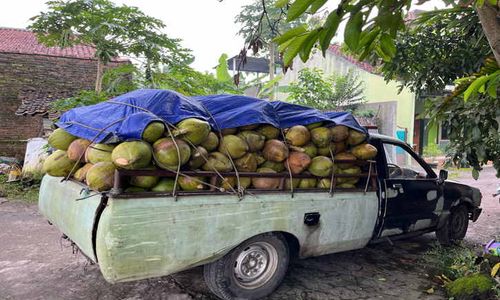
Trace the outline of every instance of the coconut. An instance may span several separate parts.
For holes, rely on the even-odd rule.
[[[212,132],[210,132],[207,137],[201,144],[201,146],[205,148],[209,152],[214,150],[218,147],[219,143],[219,139],[216,133]]]
[[[321,122],[314,122],[316,123],[312,123],[305,126],[310,130],[314,129],[315,128],[321,127],[323,123]]]
[[[303,146],[302,146],[304,153],[305,153],[311,158],[315,157],[318,153],[318,149],[312,142],[307,144]]]
[[[237,133],[238,131],[238,129],[236,128],[226,128],[221,130],[221,134],[225,136],[226,135],[233,135]]]
[[[299,180],[298,188],[304,189],[315,188],[317,180],[314,178],[304,178]]]
[[[162,137],[165,131],[165,125],[161,122],[157,121],[153,121],[147,125],[142,134],[142,139],[150,143],[154,143],[154,142]]]
[[[208,151],[204,148],[201,146],[197,146],[195,149],[191,150],[191,156],[188,165],[191,170],[194,170],[200,168],[204,163],[205,165],[207,158],[208,160]]]
[[[291,189],[290,181],[291,183],[292,181],[292,185],[294,189],[298,188],[300,181],[300,179],[296,178],[292,178],[292,180],[288,179],[285,180],[284,184],[284,188],[287,189]]]
[[[242,131],[236,136],[238,136],[244,140],[245,140],[249,147],[249,151],[252,152],[256,152],[261,150],[264,146],[266,138],[261,134],[254,131],[250,131],[246,130],[248,131]]]
[[[194,118],[189,118],[183,120],[176,125],[177,129],[172,133],[176,137],[180,136],[182,140],[188,141],[196,146],[206,140],[210,132],[210,126],[208,122]]]
[[[317,183],[317,188],[328,189],[330,188],[331,184],[331,179],[327,178],[321,178]]]
[[[147,189],[135,186],[129,186],[131,187],[127,187],[124,191],[124,192],[129,193],[141,192],[145,192],[146,190]]]
[[[357,187],[353,184],[347,183],[343,183],[338,185],[335,187],[339,188],[352,189]]]
[[[280,178],[270,178],[258,177],[254,177],[253,179],[252,177],[252,182],[253,186],[257,189],[276,189],[279,187],[280,183]],[[277,172],[269,168],[259,168],[258,170],[257,168],[257,172],[262,173],[275,173]]]
[[[330,129],[332,133],[332,140],[335,142],[341,142],[347,139],[349,135],[349,128],[345,126],[341,125],[336,125],[338,126],[331,127]]]
[[[73,176],[75,179],[76,180],[80,182],[84,182],[86,178],[86,175],[88,171],[93,165],[94,164],[88,163],[76,171]]]
[[[324,147],[322,147],[318,148],[317,154],[321,156],[325,156],[330,157],[332,152],[333,154],[334,152],[334,150],[332,148],[332,144],[331,142],[328,146]],[[334,148],[334,145],[333,146]]]
[[[245,140],[235,135],[227,135],[222,138],[222,139],[219,146],[218,151],[228,155],[235,159],[241,157],[245,155],[249,149],[249,147]]]
[[[114,179],[114,175],[116,167],[112,162],[100,162],[97,163],[87,171],[86,178],[86,182],[89,187],[94,190],[101,191],[107,191],[113,187]]]
[[[298,125],[291,127],[287,132],[285,138],[292,146],[301,146],[306,144],[310,141],[311,137],[311,135],[308,129],[304,126],[300,125]]]
[[[266,162],[266,160],[263,155],[259,153],[255,153],[254,155],[255,155],[257,163],[259,166]]]
[[[358,158],[359,159],[366,160],[375,158],[377,154],[377,148],[370,144],[364,143],[363,143],[351,149],[352,154]]]
[[[270,140],[268,140],[265,144],[263,151],[263,155],[266,159],[267,160],[277,162],[281,162],[285,160],[288,156],[289,155],[289,151],[287,147],[284,142],[274,139]]]
[[[252,153],[247,153],[242,157],[234,161],[236,167],[238,171],[247,172],[255,172],[257,168],[257,161],[254,154]]]
[[[272,169],[277,172],[282,172],[285,170],[285,166],[284,162],[277,162],[269,161],[265,161],[260,167],[264,168],[268,168]]]
[[[204,185],[203,183],[205,179],[202,177],[198,177],[183,176],[179,177],[178,182],[182,190],[187,191],[192,191],[203,190],[205,186]]]
[[[225,177],[224,179],[219,181],[219,186],[225,191],[232,191],[233,189],[237,189],[237,185],[238,185],[236,177]],[[252,180],[248,177],[240,177],[240,187],[244,189],[248,188],[251,184]]]
[[[334,148],[334,154],[340,153],[345,151],[347,147],[346,146],[345,142],[337,142],[332,144],[334,144],[333,150]]]
[[[280,130],[274,126],[265,124],[265,125],[260,126],[257,130],[257,132],[258,132],[264,136],[265,136],[266,140],[270,140],[275,139],[279,136],[280,132]]]
[[[90,163],[95,164],[99,162],[112,162],[111,154],[113,150],[115,147],[114,145],[106,144],[91,144],[87,149],[85,155],[85,160]]]
[[[148,189],[153,187],[158,183],[159,179],[157,176],[131,176],[128,182],[132,185],[143,188]]]
[[[67,157],[66,151],[61,150],[57,150],[47,157],[44,162],[43,167],[43,172],[55,177],[64,177],[68,175],[76,164],[75,170],[79,168],[79,163],[71,160]]]
[[[313,143],[318,147],[327,147],[330,143],[332,138],[332,134],[330,129],[325,127],[318,127],[311,130],[311,138]]]
[[[113,162],[116,166],[120,168],[133,170],[143,168],[150,165],[152,156],[151,150],[151,146],[147,143],[143,141],[131,141],[127,142],[124,142],[116,146],[113,150],[111,156]]]
[[[172,138],[167,137],[158,140],[153,144],[153,148],[154,158],[157,164],[160,168],[173,170],[178,168],[179,163],[182,166],[188,162],[191,156],[191,149],[185,141],[178,139],[173,140]],[[180,161],[178,160],[180,155]]]
[[[242,131],[248,131],[256,129],[259,125],[260,124],[250,124],[252,125],[247,125],[239,127],[239,130]]]
[[[366,140],[367,137],[366,134],[359,132],[355,130],[350,129],[349,131],[349,135],[347,139],[347,144],[353,146],[357,145],[361,143]]]
[[[48,144],[52,147],[61,150],[67,150],[69,146],[77,137],[74,136],[70,134],[63,129],[62,128],[58,128],[52,132],[48,138]]]
[[[315,176],[324,177],[331,175],[331,174],[333,170],[333,163],[331,159],[325,156],[318,156],[313,158],[310,165],[309,166],[308,171]]]
[[[298,174],[302,173],[305,169],[307,169],[311,162],[311,158],[305,153],[297,152],[291,152],[285,164],[285,166],[289,167],[290,172],[293,174]]]
[[[85,160],[85,153],[91,142],[85,139],[76,139],[70,144],[68,148],[67,153],[68,158],[74,161],[79,161],[84,162]]]
[[[350,160],[356,160],[356,157],[352,154],[348,152],[343,152],[336,154],[334,158],[335,158],[335,161]],[[354,165],[350,163],[337,163],[336,161],[336,164],[339,168],[344,169],[350,168],[350,167]]]
[[[175,182],[175,180],[171,178],[161,178],[155,186],[151,188],[151,191],[156,192],[172,192],[174,188]]]
[[[340,170],[339,174],[352,175],[358,175],[362,172],[361,171],[360,167],[356,166],[354,166],[349,168]],[[340,177],[336,180],[339,184],[344,183],[355,184],[359,181],[359,177]]]
[[[206,171],[213,171],[215,170],[221,172],[229,172],[233,170],[233,167],[229,158],[223,154],[219,152],[211,152],[213,153],[209,153],[207,162],[202,166],[202,169]]]

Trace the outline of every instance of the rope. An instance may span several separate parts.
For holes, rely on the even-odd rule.
[[[291,196],[293,199],[294,195],[293,178],[293,177],[290,166],[289,161],[290,160],[286,159],[287,169],[289,173],[290,182],[290,186]],[[280,131],[282,135],[284,144],[287,148],[289,147],[287,141],[286,142],[286,137],[284,133],[283,129],[280,128]]]
[[[371,180],[372,167],[373,161],[368,161],[370,162],[369,167],[368,175],[365,186],[364,193],[365,195],[368,189],[369,183]]]
[[[335,158],[334,157],[333,152],[330,146],[329,145],[329,150],[331,157],[333,165],[332,166],[332,171],[330,187],[329,193],[331,197],[333,197],[334,191],[335,176],[335,172],[333,168],[335,162]]]

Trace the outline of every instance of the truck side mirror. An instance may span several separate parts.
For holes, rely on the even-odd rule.
[[[441,169],[439,173],[439,178],[440,182],[444,182],[447,178],[448,180],[448,171],[443,169]]]

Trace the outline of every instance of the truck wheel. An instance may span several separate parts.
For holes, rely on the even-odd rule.
[[[438,240],[441,245],[449,245],[464,239],[468,228],[469,219],[467,207],[464,205],[460,205],[451,211],[450,215],[444,226],[436,231],[436,235]]]
[[[204,278],[207,285],[212,292],[222,299],[259,299],[272,293],[279,285],[282,281],[287,271],[289,260],[289,249],[285,238],[280,233],[268,233],[253,237],[242,243],[230,252],[220,259],[204,266]]]

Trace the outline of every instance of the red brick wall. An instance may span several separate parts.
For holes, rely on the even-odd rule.
[[[95,83],[96,61],[80,59],[20,54],[0,53],[0,156],[15,156],[22,159],[24,157],[25,141],[30,138],[40,136],[42,129],[42,116],[16,116],[15,112],[21,103],[18,97],[19,91],[27,89],[58,91],[66,91],[71,92],[86,89],[93,90]],[[117,63],[110,63],[111,68]]]

